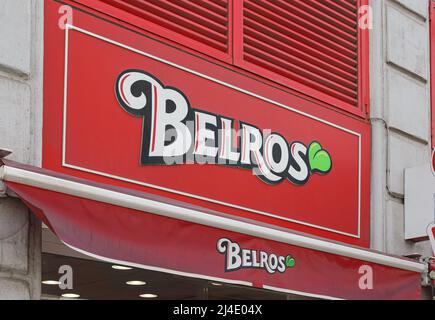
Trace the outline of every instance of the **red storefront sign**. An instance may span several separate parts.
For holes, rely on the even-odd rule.
[[[46,6],[43,167],[59,172],[107,184],[154,194],[228,214],[349,243],[369,246],[370,128],[368,123],[331,110],[294,92],[289,92],[260,79],[200,58],[79,10],[74,10],[74,22],[63,30],[58,28],[59,4],[49,1]],[[166,128],[176,129],[172,144],[164,142]],[[167,164],[162,155],[179,155],[177,164]],[[213,160],[219,164],[201,164],[205,154]],[[229,159],[234,162],[223,164],[219,161]]]
[[[63,28],[60,12],[65,12],[63,4],[56,1],[45,1],[45,36],[43,152],[43,169],[4,160],[0,161],[0,180],[5,183],[7,194],[19,197],[56,235],[63,243],[83,253],[105,261],[186,276],[256,287],[319,298],[344,299],[420,299],[420,276],[426,266],[412,260],[387,255],[351,245],[369,246],[370,232],[370,124],[361,118],[338,112],[334,107],[209,57],[184,51],[181,46],[164,43],[152,35],[71,1],[66,2],[78,6],[71,9],[73,20]]]

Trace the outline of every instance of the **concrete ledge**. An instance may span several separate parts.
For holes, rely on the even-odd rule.
[[[428,15],[428,8],[429,4],[427,0],[393,0],[408,9],[410,11],[418,15],[424,19],[427,19]]]
[[[31,1],[27,0],[23,1],[11,0],[1,0],[0,5],[0,64],[11,70],[16,70],[17,73],[22,74],[30,74],[30,56],[31,52],[29,49],[31,46]]]
[[[7,278],[0,278],[0,298],[3,300],[30,300],[30,292],[28,283],[18,280]]]
[[[429,32],[428,25],[411,17],[398,8],[390,5],[386,5],[386,16],[387,62],[392,63],[422,79],[427,80],[429,72],[429,52],[428,48]]]
[[[430,124],[429,120],[430,116],[429,86],[416,80],[393,68],[387,67],[386,71],[387,79],[386,101],[387,103],[388,125],[404,132],[426,142],[430,140],[429,132]]]
[[[427,163],[430,161],[430,149],[428,145],[413,140],[396,132],[390,130],[389,133],[388,139],[387,180],[389,191],[394,194],[403,197],[404,191],[404,170],[407,168],[413,167]]]

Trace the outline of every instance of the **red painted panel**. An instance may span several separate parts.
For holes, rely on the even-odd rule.
[[[49,1],[46,6],[44,97],[44,130],[43,167],[96,181],[166,196],[223,212],[252,219],[349,243],[369,246],[370,124],[323,108],[317,104],[191,55],[80,11],[74,11],[74,27],[68,30],[68,47],[65,48],[66,32],[57,27],[59,4]],[[305,184],[298,186],[287,180],[275,185],[267,184],[252,174],[251,170],[227,166],[190,164],[173,166],[141,164],[141,152],[143,119],[131,116],[120,106],[115,94],[115,86],[118,76],[127,69],[144,70],[166,86],[175,87],[184,94],[192,108],[251,124],[261,129],[269,129],[282,135],[290,143],[298,140],[307,146],[317,140],[332,158],[332,170],[326,174],[313,173]],[[64,84],[65,68],[68,72]],[[64,103],[64,90],[67,95]]]

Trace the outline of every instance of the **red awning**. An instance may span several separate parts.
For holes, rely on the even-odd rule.
[[[83,253],[105,261],[141,268],[212,280],[257,287],[314,297],[344,299],[419,299],[421,289],[420,278],[425,266],[415,261],[328,241],[233,217],[161,197],[95,183],[4,160],[4,164],[0,169],[0,176],[10,193],[14,193],[68,246]]]

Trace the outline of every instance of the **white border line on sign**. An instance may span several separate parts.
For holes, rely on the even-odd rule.
[[[276,101],[270,99],[251,92],[230,84],[174,63],[126,45],[72,25],[66,24],[65,29],[65,58],[64,73],[63,128],[62,166],[69,168],[102,176],[121,181],[152,188],[188,197],[254,213],[310,227],[359,239],[361,236],[361,156],[361,134],[333,123],[285,105]],[[68,69],[69,29],[75,30],[79,32],[98,39],[131,51],[141,55],[197,76],[214,82],[253,97],[309,118],[350,134],[358,137],[358,151],[359,149],[358,162],[358,219],[357,217],[358,230],[357,234],[353,234],[309,223],[294,219],[283,217],[275,214],[241,206],[209,198],[193,194],[131,179],[70,164],[66,163],[66,144],[67,122],[67,104],[68,82]]]

